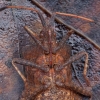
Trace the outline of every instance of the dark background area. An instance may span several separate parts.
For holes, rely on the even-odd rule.
[[[29,11],[12,9],[8,9],[1,12],[0,13],[0,100],[18,100],[19,97],[24,87],[23,81],[13,67],[10,62],[11,62],[12,58],[19,57],[21,57],[21,55],[27,46],[35,44],[24,29],[23,26],[27,25],[28,26],[35,32],[38,34],[42,28],[40,19],[38,17],[36,13]],[[100,22],[100,1],[98,0],[36,0],[49,10],[53,12],[63,12],[75,14],[89,18],[93,19],[94,20],[99,24]],[[100,87],[100,51],[97,49],[90,43],[85,39],[75,34],[71,36],[67,42],[68,43],[69,43],[72,48],[72,55],[73,55],[80,51],[86,51],[89,55],[89,69],[87,75],[89,78],[95,94],[99,99]],[[89,37],[99,45],[100,45],[100,25],[95,24],[96,23],[91,23],[80,19],[68,17],[64,17],[58,16],[61,18],[67,23],[72,26],[81,31],[86,35]],[[30,3],[31,0],[0,0],[0,7],[10,4],[18,6],[19,5],[31,7],[33,7],[41,11],[40,9]],[[76,70],[77,75],[81,81],[84,85],[86,88],[86,84],[82,75],[83,71],[84,62],[84,58],[82,58],[82,59],[74,63],[73,64]],[[55,30],[56,30],[57,35],[57,39],[60,40],[66,33],[66,27],[60,24],[56,24]],[[73,73],[73,81],[75,81],[78,85],[74,72]],[[46,16],[42,11],[42,13],[46,19],[47,18]],[[87,98],[83,99],[87,100]],[[18,69],[22,70],[21,68]]]

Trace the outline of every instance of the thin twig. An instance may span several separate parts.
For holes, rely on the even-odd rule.
[[[33,11],[38,12],[36,9],[27,7],[21,6],[6,6],[6,8],[13,8],[20,9],[29,10]]]
[[[81,36],[91,43],[93,45],[95,45],[93,46],[100,50],[100,46],[91,39],[85,35],[84,34],[84,33],[76,29],[70,25],[69,25],[62,20],[56,17],[55,16],[55,20],[60,23],[66,26],[67,28],[75,31],[75,34],[79,34],[77,35]],[[31,2],[41,9],[44,13],[50,15],[48,16],[52,16],[52,13],[40,4],[36,1],[35,0],[31,0]]]
[[[92,22],[94,22],[94,20],[92,20],[92,19],[81,16],[76,15],[67,13],[56,12],[56,14],[60,15],[73,17],[78,18]]]

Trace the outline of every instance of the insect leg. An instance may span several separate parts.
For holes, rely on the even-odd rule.
[[[26,78],[25,77],[18,68],[16,64],[15,64],[13,60],[12,59],[12,64],[13,66],[21,77],[24,82],[26,82]]]
[[[49,70],[49,68],[48,67],[40,66],[36,64],[33,62],[19,58],[14,58],[12,61],[13,64],[17,63],[18,64],[28,66],[41,70],[45,72],[48,72]]]
[[[73,69],[76,77],[81,87],[83,87],[83,85],[79,79],[77,75],[77,73],[75,69],[75,65],[73,63],[72,65]]]
[[[64,43],[66,43],[66,41],[71,35],[74,31],[72,30],[70,30],[65,37],[64,36],[62,40],[59,44],[58,47],[54,48],[53,53],[56,53],[59,49],[63,47]]]
[[[20,99],[21,100],[35,100],[37,96],[43,92],[45,92],[47,90],[49,90],[47,89],[51,86],[39,86],[38,88],[34,88],[32,87],[26,86],[27,89],[24,90]],[[27,92],[27,90],[28,90],[28,91]],[[32,92],[29,92],[30,91]]]
[[[62,83],[56,82],[57,87],[58,87],[71,90],[82,95],[90,97],[92,96],[92,94],[91,90],[85,89],[81,87],[76,85],[77,84],[71,83]]]
[[[25,29],[32,38],[44,51],[48,51],[46,47],[45,48],[37,38],[37,35],[26,26],[24,27]]]
[[[85,51],[81,51],[83,52],[80,52],[77,54],[71,57],[66,61],[68,62],[66,62],[61,66],[55,68],[56,72],[57,71],[63,70],[62,69],[67,67],[67,65],[77,60],[81,57],[85,55],[86,56],[84,68],[83,73],[83,75],[88,86],[90,85],[90,82],[86,75],[88,66],[87,63],[88,65],[88,55]]]

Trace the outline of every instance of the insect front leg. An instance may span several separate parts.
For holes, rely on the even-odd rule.
[[[11,61],[14,63],[20,64],[23,65],[28,66],[41,70],[45,72],[48,72],[49,71],[49,67],[44,66],[46,67],[38,65],[35,63],[31,61],[19,58],[15,58]]]
[[[18,73],[25,82],[26,80],[26,79],[22,73],[21,73],[16,64],[18,64],[28,66],[41,70],[45,72],[48,72],[49,71],[49,67],[44,66],[46,67],[42,66],[40,66],[36,64],[33,62],[19,58],[15,58],[12,60],[12,64],[15,68]]]
[[[86,56],[85,61],[84,70],[83,71],[83,75],[88,86],[90,86],[90,82],[86,75],[87,74],[88,62],[88,55],[85,51],[81,51],[83,52],[80,52],[77,54],[71,57],[61,66],[55,68],[56,72],[57,71],[63,70],[62,69],[67,67],[67,65],[77,60],[81,57],[84,56]]]

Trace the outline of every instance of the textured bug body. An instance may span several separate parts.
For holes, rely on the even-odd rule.
[[[44,50],[39,47],[41,46],[36,45],[28,48],[27,52],[24,52],[23,54],[23,58],[29,61],[31,61],[42,67],[50,69],[45,72],[38,69],[33,68],[29,66],[25,67],[26,80],[27,80],[25,84],[25,88],[21,97],[21,100],[35,100],[33,99],[42,100],[76,100],[74,99],[80,100],[81,98],[77,93],[79,93],[88,96],[92,94],[90,93],[91,94],[86,93],[86,89],[85,91],[77,86],[75,87],[75,84],[70,85],[72,81],[72,77],[71,66],[70,64],[66,65],[66,68],[61,69],[63,70],[57,71],[55,70],[56,68],[62,65],[70,58],[71,52],[71,47],[68,45],[64,44],[62,48],[61,48],[55,52],[53,52],[54,48],[60,45],[56,41],[56,36],[54,32],[52,32],[52,27],[50,30],[47,26],[47,30],[44,31],[44,29],[41,31],[38,39],[42,44],[49,51],[44,51]],[[63,85],[62,84],[69,84],[68,88],[66,85],[61,86]],[[51,32],[51,36],[50,38],[49,32]],[[29,62],[26,62],[26,66],[28,63]],[[75,89],[73,90],[74,87]]]
[[[79,94],[87,96],[91,97],[92,93],[88,90],[84,89],[81,87],[75,84],[73,84],[72,79],[72,75],[71,68],[70,64],[74,61],[78,59],[82,56],[86,55],[87,58],[88,56],[86,52],[80,52],[80,53],[75,55],[75,56],[70,57],[71,53],[71,49],[70,46],[65,45],[65,42],[73,32],[74,31],[68,31],[68,32],[65,37],[63,37],[62,41],[61,41],[57,43],[56,40],[56,35],[53,28],[52,28],[51,24],[44,26],[42,30],[39,35],[33,33],[29,28],[25,26],[26,31],[28,32],[30,36],[34,39],[37,44],[38,45],[31,46],[27,48],[29,49],[24,51],[23,56],[24,59],[21,59],[17,58],[13,59],[12,63],[16,70],[17,66],[16,67],[15,64],[16,63],[23,65],[24,65],[25,71],[25,78],[22,74],[21,75],[17,69],[18,72],[21,76],[25,83],[25,88],[20,99],[21,100],[36,100],[34,99],[41,100],[39,99],[48,100],[73,100],[71,99],[76,100],[74,99],[80,100],[81,98],[78,94]],[[84,78],[85,78],[87,83],[88,83],[88,80],[86,76],[87,66],[87,60],[86,58],[85,68],[84,73],[85,71]],[[52,17],[51,20],[52,22]],[[79,93],[77,94],[75,93]]]
[[[71,67],[72,66],[68,65],[69,67],[67,69],[63,69],[63,70],[59,72],[55,72],[54,68],[51,68],[47,73],[31,67],[27,67],[25,68],[25,72],[27,79],[26,85],[25,86],[25,90],[23,92],[23,98],[26,98],[30,100],[29,93],[31,97],[34,92],[35,87],[36,88],[38,89],[40,86],[42,89],[43,85],[47,85],[47,88],[49,85],[49,87],[46,91],[42,91],[42,92],[37,94],[35,98],[38,100],[40,99],[43,100],[70,100],[75,97],[76,98],[80,100],[80,97],[75,93],[73,91],[62,89],[56,86],[56,82],[58,81],[65,82],[67,82],[69,85],[72,79],[72,76]],[[26,59],[34,62],[42,66],[46,66],[50,67],[50,54],[45,54],[43,50],[38,46],[34,47],[30,47],[30,48],[26,53],[25,51],[23,55],[24,59]],[[56,67],[57,65],[61,65],[69,58],[71,53],[71,49],[70,47],[65,45],[65,46],[58,51],[56,52],[58,53],[52,54],[52,63],[53,67]],[[54,42],[52,43],[55,45],[57,45]],[[73,93],[73,97],[72,95]],[[32,98],[33,100],[33,97]]]

